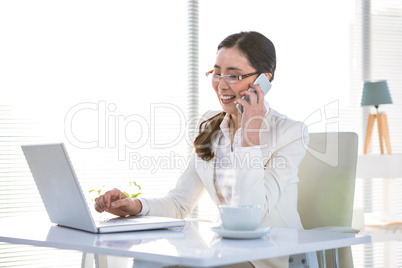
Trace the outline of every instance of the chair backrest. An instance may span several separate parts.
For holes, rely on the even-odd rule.
[[[356,169],[358,149],[358,137],[356,133],[350,132],[330,132],[326,133],[311,133],[308,147],[306,155],[299,167],[298,173],[300,180],[298,188],[298,209],[304,228],[309,229],[328,226],[351,226],[352,219],[355,184]]]

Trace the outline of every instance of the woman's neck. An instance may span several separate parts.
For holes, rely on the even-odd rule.
[[[234,137],[234,133],[240,128],[242,115],[239,113],[237,114],[230,114],[229,127],[231,134],[232,132]]]

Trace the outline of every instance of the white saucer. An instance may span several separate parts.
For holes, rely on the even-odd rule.
[[[269,232],[270,228],[265,226],[259,227],[255,230],[251,231],[241,231],[227,230],[222,227],[223,226],[217,226],[219,227],[215,227],[211,228],[211,230],[217,233],[224,238],[239,239],[256,239],[261,237]]]

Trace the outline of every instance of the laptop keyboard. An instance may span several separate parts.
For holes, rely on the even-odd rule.
[[[97,224],[98,222],[100,226],[104,226],[120,224],[126,224],[137,220],[134,218],[100,218],[98,219],[97,220]]]

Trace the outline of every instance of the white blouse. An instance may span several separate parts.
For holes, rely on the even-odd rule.
[[[242,140],[242,133],[240,127],[236,132],[233,141],[233,151],[230,142],[229,121],[230,115],[226,114],[220,125],[222,135],[219,136],[218,146],[216,152],[214,174],[214,180],[215,188],[220,204],[232,204],[232,197],[234,181],[236,176],[236,167],[233,166],[235,154],[236,152],[240,151]],[[137,215],[148,215],[150,208],[147,199],[139,198],[142,204],[142,211]],[[270,108],[268,102],[264,100],[264,106],[266,109],[266,115],[268,114]],[[247,147],[252,150],[261,148],[258,146]]]
[[[235,134],[233,140],[233,150],[230,140],[229,122],[230,116],[229,114],[226,114],[220,125],[220,128],[222,133],[219,137],[218,145],[216,153],[215,162],[215,171],[214,182],[216,190],[220,203],[221,204],[226,204],[230,205],[232,200],[232,188],[236,175],[236,170],[233,166],[235,154],[234,153],[238,151],[241,146],[242,140],[242,132],[240,127]],[[266,109],[266,115],[269,111],[269,106],[268,102],[264,101],[264,105]],[[252,146],[252,148],[259,149],[259,146]]]

